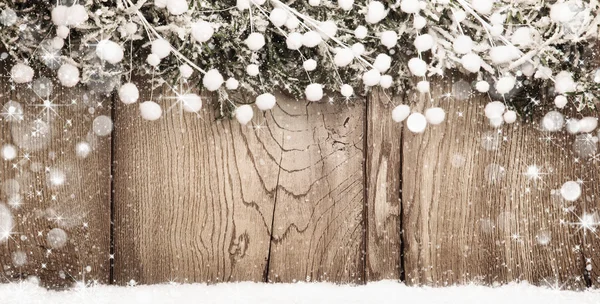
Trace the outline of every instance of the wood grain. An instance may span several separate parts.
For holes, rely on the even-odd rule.
[[[269,263],[268,282],[314,281],[364,282],[363,231],[364,175],[363,171],[364,107],[359,99],[354,106],[339,101],[332,104],[325,102],[313,103],[280,98],[277,107],[267,115],[271,115],[273,123],[268,127],[281,149],[280,167],[273,223],[273,235]]]
[[[110,137],[97,137],[92,131],[92,120],[99,115],[110,114],[111,98],[92,94],[81,86],[71,89],[55,84],[51,99],[57,106],[48,116],[39,105],[44,101],[34,93],[30,85],[12,85],[3,79],[1,83],[0,108],[11,100],[17,101],[25,108],[24,120],[9,122],[5,116],[0,117],[0,145],[11,144],[19,147],[17,159],[7,161],[0,158],[0,181],[3,191],[0,201],[11,210],[14,221],[14,233],[8,241],[0,244],[0,281],[13,281],[36,278],[46,287],[59,288],[71,286],[76,282],[93,282],[108,283],[109,273],[110,217]],[[67,243],[53,248],[48,240],[53,234],[52,229],[61,229],[66,233]],[[77,158],[75,147],[80,141],[89,143],[92,150],[87,158]],[[65,178],[64,184],[51,183],[48,178],[61,171]],[[1,75],[9,75],[4,70]]]
[[[365,216],[367,220],[366,247],[366,277],[368,281],[376,281],[386,279],[393,279],[400,280],[402,272],[401,257],[402,251],[400,214],[401,202],[401,156],[402,124],[396,123],[391,119],[391,113],[394,107],[405,102],[401,96],[391,97],[382,90],[374,90],[369,97],[367,107],[366,127],[367,131],[365,155],[366,161],[366,193],[367,207]]]
[[[224,120],[215,121],[215,104],[210,96],[203,96],[204,106],[199,114],[182,113],[177,105],[156,122],[144,121],[139,117],[137,104],[130,106],[119,104],[116,119],[114,166],[114,231],[115,253],[114,282],[118,284],[135,283],[190,282],[263,281],[266,270],[273,211],[281,152],[278,145],[267,132],[256,132],[251,126],[243,127],[236,121]],[[157,91],[154,97],[166,111],[176,100],[160,97]],[[150,100],[150,90],[141,79],[137,79],[142,93],[141,101]],[[167,89],[163,97],[174,96]]]
[[[439,126],[429,126],[423,134],[413,134],[405,129],[403,136],[403,224],[405,239],[405,257],[406,279],[408,284],[424,284],[437,286],[475,282],[493,285],[525,280],[535,284],[577,289],[585,286],[583,275],[584,261],[580,248],[582,244],[581,233],[566,223],[574,221],[575,217],[568,209],[570,204],[562,200],[557,190],[573,173],[573,159],[565,149],[568,140],[558,137],[562,133],[550,134],[540,131],[537,124],[503,126],[497,130],[488,126],[482,110],[488,98],[476,94],[467,101],[444,95],[453,92],[452,84],[459,80],[448,77],[433,84],[433,104],[447,110],[447,122]],[[431,104],[424,96],[412,95],[420,103],[416,110],[422,111]],[[539,167],[540,179],[530,178],[526,173],[532,165]],[[547,141],[548,135],[555,137]]]

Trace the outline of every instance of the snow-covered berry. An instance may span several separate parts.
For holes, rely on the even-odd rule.
[[[363,74],[362,78],[363,82],[366,86],[375,86],[379,84],[380,83],[381,75],[378,69],[371,69]]]
[[[79,83],[80,77],[80,73],[78,68],[68,63],[65,63],[59,68],[57,72],[57,76],[61,85],[65,86],[66,87],[72,87],[76,85]]]
[[[25,64],[21,63],[17,63],[12,67],[10,72],[12,80],[16,83],[27,83],[32,81],[34,74],[34,70],[29,66]]]
[[[226,82],[226,88],[229,90],[236,90],[239,86],[239,81],[232,77],[233,78],[229,78]]]
[[[218,70],[214,69],[210,69],[212,70],[207,71],[205,75],[203,77],[203,85],[206,89],[210,91],[214,91],[218,90],[223,83],[224,82],[224,78],[223,77]]]
[[[206,42],[211,39],[214,34],[214,29],[212,23],[204,21],[199,21],[191,24],[191,35],[193,39],[200,43],[202,43]]]
[[[237,107],[234,112],[235,117],[238,121],[240,124],[245,125],[251,121],[253,117],[254,113],[252,107],[249,105],[242,105],[238,107]]]
[[[258,109],[262,111],[266,111],[271,109],[275,106],[276,102],[276,100],[275,96],[269,93],[265,93],[260,95],[256,98],[256,99],[255,103]]]
[[[407,126],[410,131],[414,133],[423,133],[426,128],[427,124],[427,120],[425,116],[423,114],[415,112],[410,115],[407,120]]]
[[[415,57],[409,60],[408,65],[410,72],[414,75],[420,77],[425,76],[425,75],[427,71],[427,66],[426,62],[419,58]]]
[[[114,64],[118,63],[122,61],[124,56],[124,52],[122,46],[115,42],[107,39],[99,41],[97,44],[95,52],[98,57],[99,58],[108,62]]]
[[[321,84],[314,83],[309,85],[308,85],[305,90],[306,99],[313,102],[320,101],[323,97],[323,88]]]
[[[382,45],[386,46],[388,49],[396,46],[398,40],[398,36],[396,32],[388,30],[381,33],[380,40]]]
[[[435,108],[430,108],[425,111],[425,116],[428,123],[432,125],[436,125],[440,124],[445,120],[446,114],[444,110],[442,108],[438,107],[433,107]]]
[[[169,42],[167,40],[163,39],[157,39],[152,42],[151,47],[151,51],[152,53],[157,55],[161,59],[165,58],[170,54],[171,50],[171,46]]]
[[[159,119],[162,115],[162,110],[160,106],[156,103],[152,101],[145,101],[145,102],[139,104],[140,116],[145,120],[154,121]]]
[[[118,92],[119,98],[124,104],[131,104],[136,102],[139,98],[139,91],[136,85],[132,83],[125,83],[120,87]]]
[[[254,32],[249,35],[245,41],[245,43],[248,47],[249,49],[253,51],[257,51],[264,47],[265,43],[265,39],[263,34],[255,32]]]
[[[379,72],[383,73],[387,71],[390,68],[391,64],[391,57],[386,54],[378,54],[373,64],[373,67],[377,69]]]
[[[410,114],[410,107],[407,105],[397,105],[392,111],[392,119],[396,122],[401,122],[405,120]]]

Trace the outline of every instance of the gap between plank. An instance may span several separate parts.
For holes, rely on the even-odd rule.
[[[110,190],[109,194],[110,206],[110,223],[109,242],[110,240],[109,259],[110,263],[109,270],[109,285],[114,285],[114,269],[115,253],[114,234],[115,230],[114,223],[115,218],[114,189],[114,176],[115,170],[114,166],[115,148],[115,128],[113,128],[110,141],[111,145],[110,168]],[[116,96],[113,92],[111,95],[111,118],[113,122],[113,127],[116,120]]]
[[[405,260],[405,249],[404,226],[404,212],[403,181],[403,168],[404,136],[404,127],[402,127],[400,134],[400,145],[399,149],[400,157],[399,184],[399,192],[398,194],[400,199],[399,206],[399,218],[400,248],[399,275],[399,279],[402,283],[406,281]],[[402,94],[402,103],[406,100],[407,95],[405,91]]]
[[[368,168],[369,155],[368,142],[369,137],[368,133],[369,113],[369,103],[373,97],[374,91],[370,91],[372,92],[365,97],[365,107],[363,117],[363,182],[363,214],[362,212],[363,220],[363,237],[361,249],[362,251],[362,283],[366,284],[367,279],[368,241],[368,210],[368,188],[369,178],[367,170]]]
[[[271,222],[269,243],[267,260],[266,262],[263,281],[268,284],[269,277],[270,263],[274,229],[274,222],[276,207],[280,177],[283,155],[284,152],[282,148],[280,159],[278,165],[279,170],[275,187],[275,192],[274,203],[272,213],[272,220]],[[283,147],[285,136],[282,132],[282,147]]]

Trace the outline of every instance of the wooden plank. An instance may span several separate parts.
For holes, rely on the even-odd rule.
[[[366,277],[368,281],[377,281],[385,279],[401,279],[402,268],[401,261],[401,225],[400,221],[401,161],[401,145],[402,124],[395,123],[391,118],[391,113],[394,107],[405,102],[401,96],[390,97],[382,90],[375,90],[368,98],[366,123],[367,127],[366,148],[366,194],[367,204]]]
[[[459,80],[448,77],[432,85],[435,104],[447,109],[447,122],[439,126],[429,126],[424,134],[413,134],[405,129],[403,136],[403,218],[405,237],[405,260],[406,280],[408,284],[444,285],[477,282],[496,285],[514,281],[528,281],[535,284],[577,289],[585,286],[582,278],[584,262],[581,252],[581,234],[571,226],[560,223],[574,221],[574,215],[565,211],[570,205],[562,200],[556,191],[573,173],[573,159],[565,149],[567,141],[555,134],[553,140],[545,141],[548,134],[539,130],[536,124],[505,126],[497,130],[489,127],[483,114],[483,107],[488,99],[477,94],[468,101],[458,99],[456,92],[449,97],[444,97]],[[541,174],[538,180],[525,174],[533,164],[539,168]],[[420,100],[417,110],[422,111],[431,101],[415,95],[410,99]]]
[[[332,104],[326,102],[314,103],[285,99],[280,97],[276,108],[266,115],[272,115],[273,124],[269,124],[269,130],[278,141],[282,150],[273,225],[273,238],[270,252],[268,282],[315,281],[364,282],[363,229],[364,165],[363,161],[364,105],[359,99],[354,106],[337,101]]]
[[[14,223],[13,234],[9,240],[0,244],[0,281],[14,281],[24,278],[37,277],[44,286],[55,288],[70,286],[82,281],[108,283],[110,267],[109,257],[110,241],[110,137],[96,137],[92,131],[93,119],[100,115],[110,115],[110,98],[91,94],[80,86],[70,89],[55,84],[51,100],[56,106],[47,114],[40,105],[44,101],[32,91],[31,85],[12,85],[3,79],[1,83],[0,108],[11,100],[19,102],[25,110],[24,120],[9,122],[5,116],[0,117],[0,145],[11,144],[18,147],[18,158],[8,161],[0,159],[0,181],[3,191],[0,205],[9,207]],[[86,158],[77,157],[76,145],[81,142],[88,142],[92,150]],[[1,75],[9,75],[4,70]]]
[[[137,105],[128,106],[119,104],[116,119],[114,166],[114,230],[115,252],[114,280],[117,284],[138,283],[186,282],[263,281],[266,270],[274,201],[278,174],[278,162],[281,157],[279,148],[268,132],[255,131],[251,126],[243,127],[236,121],[225,120],[215,121],[215,104],[211,97],[204,96],[204,107],[199,114],[181,113],[178,105],[156,122],[143,121],[139,116]],[[142,96],[139,101],[150,100],[151,89],[139,78],[138,84]],[[161,92],[155,92],[155,97],[165,110],[176,100],[156,97]],[[173,92],[165,92],[165,97],[173,96]]]
[[[595,132],[587,134],[581,134],[569,137],[566,147],[569,159],[574,167],[573,174],[568,177],[572,180],[581,181],[582,195],[578,200],[570,204],[569,209],[573,215],[570,219],[572,228],[581,236],[581,247],[578,251],[582,256],[585,262],[585,267],[592,267],[584,272],[584,279],[588,287],[598,288],[600,285],[600,234],[600,183],[600,151],[599,146],[594,137],[599,135]],[[585,116],[600,117],[600,110],[587,110],[577,116]],[[583,222],[587,222],[592,225],[587,228],[579,226]]]

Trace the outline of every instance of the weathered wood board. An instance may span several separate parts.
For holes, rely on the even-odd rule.
[[[43,107],[44,100],[33,91],[31,85],[13,85],[2,79],[0,97],[0,109],[4,108],[0,117],[0,147],[9,144],[17,147],[17,158],[10,160],[0,159],[0,182],[2,189],[0,205],[6,207],[12,215],[14,225],[10,239],[0,244],[0,281],[15,281],[26,278],[38,278],[41,284],[48,287],[59,288],[71,286],[78,282],[93,282],[108,283],[110,268],[109,256],[110,246],[110,137],[97,137],[92,131],[93,118],[110,113],[111,97],[95,95],[79,88],[69,89],[56,85],[49,98],[54,106],[47,108]],[[10,100],[16,101],[24,108],[27,115],[7,115]],[[87,157],[77,157],[76,145],[85,141],[91,150]],[[80,149],[79,156],[84,154]]]
[[[278,163],[282,156],[277,143],[268,132],[256,132],[251,126],[243,127],[235,121],[225,120],[215,121],[215,109],[211,96],[204,96],[204,108],[199,114],[183,113],[176,99],[169,99],[174,93],[165,90],[163,97],[156,91],[154,98],[166,110],[175,104],[159,121],[144,121],[139,117],[137,104],[130,106],[119,104],[115,121],[116,127],[114,147],[114,231],[115,253],[114,282],[118,284],[137,282],[146,284],[170,281],[183,282],[263,281],[267,265],[272,220],[278,174]],[[150,100],[150,88],[144,88],[140,101]]]
[[[268,282],[323,281],[360,283],[364,281],[364,226],[363,222],[364,196],[363,142],[364,138],[364,105],[359,99],[354,106],[339,101],[332,104],[325,101],[318,103],[298,101],[280,96],[277,107],[267,114],[269,131],[280,148],[278,183],[273,223],[273,233],[269,261]]]
[[[365,151],[366,165],[365,171],[366,181],[366,196],[367,208],[365,213],[367,225],[366,242],[366,276],[368,281],[376,281],[384,279],[402,279],[403,272],[401,263],[402,246],[401,225],[400,220],[401,208],[402,128],[402,124],[393,121],[390,114],[394,107],[406,102],[399,96],[391,97],[382,90],[374,90],[368,98],[366,124],[366,147]]]
[[[458,100],[445,94],[452,91],[452,80],[448,78],[433,85],[433,104],[446,109],[448,118],[443,125],[430,127],[422,134],[413,134],[405,129],[403,140],[403,226],[405,238],[405,256],[406,280],[408,284],[424,284],[437,286],[477,282],[495,285],[516,281],[528,281],[534,284],[576,289],[585,287],[582,232],[568,223],[576,221],[576,215],[581,212],[580,202],[568,203],[561,198],[558,190],[565,181],[579,177],[574,168],[580,166],[569,151],[569,138],[557,138],[564,133],[551,134],[541,131],[536,123],[527,125],[506,125],[498,129],[488,126],[482,110],[487,98],[477,94],[467,100]],[[415,97],[421,99],[419,110],[430,106],[430,101],[424,97]]]
[[[35,276],[46,286],[60,288],[82,281],[120,284],[178,282],[218,282],[241,281],[276,282],[325,281],[360,284],[383,279],[405,279],[407,284],[440,286],[452,284],[483,283],[493,285],[522,281],[558,288],[579,289],[600,284],[600,243],[597,230],[600,220],[598,144],[590,137],[543,132],[537,122],[490,128],[482,112],[488,96],[457,91],[470,85],[448,77],[433,84],[432,100],[419,94],[391,97],[381,90],[374,90],[366,100],[309,102],[280,95],[273,111],[256,112],[253,121],[245,127],[234,120],[215,120],[215,96],[203,95],[204,106],[199,114],[183,112],[170,89],[153,91],[140,83],[141,101],[155,99],[166,111],[160,120],[151,122],[140,119],[138,105],[124,105],[114,98],[91,93],[87,88],[65,89],[57,85],[51,99],[56,106],[46,114],[42,99],[35,95],[30,86],[2,82],[1,107],[11,100],[18,101],[30,114],[21,122],[10,122],[2,115],[0,144],[18,145],[18,158],[8,161],[0,159],[0,206],[9,210],[14,222],[12,238],[0,244],[0,281],[10,281]],[[447,121],[438,126],[429,126],[423,134],[414,134],[389,117],[393,107],[408,100],[419,101],[414,109],[421,112],[433,105],[447,110]],[[101,115],[113,116],[116,129],[111,136],[96,136],[92,131],[93,119]],[[583,194],[576,202],[566,202],[558,192],[563,183],[570,180],[581,181]],[[76,144],[87,141],[93,151],[85,158],[76,156]],[[582,219],[588,220],[588,227],[581,227]]]

